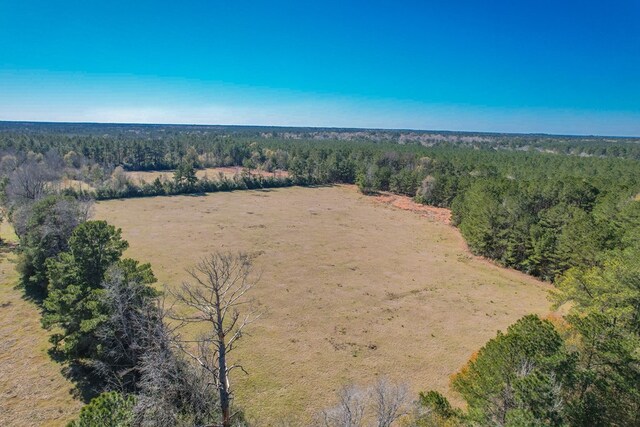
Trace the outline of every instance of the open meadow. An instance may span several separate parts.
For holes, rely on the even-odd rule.
[[[413,393],[436,388],[457,401],[449,390],[449,378],[487,341],[526,313],[548,314],[550,307],[547,297],[549,286],[523,274],[496,266],[469,253],[459,232],[440,217],[404,210],[375,198],[360,195],[353,186],[310,188],[297,187],[265,191],[246,191],[195,196],[161,197],[98,202],[94,217],[121,227],[130,247],[125,255],[151,263],[160,283],[175,287],[188,277],[185,270],[210,251],[246,251],[255,256],[255,269],[262,277],[252,293],[266,312],[230,356],[233,362],[241,362],[250,375],[235,372],[232,378],[237,404],[248,409],[248,417],[258,425],[272,425],[288,420],[296,424],[307,422],[317,410],[332,404],[337,389],[350,382],[366,386],[380,376],[408,382]]]

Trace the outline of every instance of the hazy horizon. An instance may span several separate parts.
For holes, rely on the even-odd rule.
[[[182,123],[160,122],[114,122],[92,121],[57,121],[35,120],[6,120],[0,119],[0,123],[21,124],[52,125],[123,126],[156,126],[160,127],[164,126],[189,127],[219,127],[224,128],[228,127],[249,128],[299,129],[304,129],[334,131],[366,131],[399,132],[436,133],[469,134],[522,135],[536,135],[553,137],[602,138],[630,139],[634,140],[640,138],[640,136],[630,135],[581,134],[572,134],[537,132],[510,132],[443,129],[401,128],[362,127],[342,126],[306,126],[302,125],[298,126],[262,124],[239,124],[217,123]]]

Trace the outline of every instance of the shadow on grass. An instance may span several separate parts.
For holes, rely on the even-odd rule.
[[[41,287],[30,283],[25,283],[20,276],[14,287],[14,289],[21,291],[22,299],[35,303],[41,310],[46,293]],[[16,265],[16,269],[19,273],[19,263],[17,257],[14,259],[9,258],[10,255],[17,255],[19,245],[14,242],[0,241],[0,260],[9,262]]]
[[[78,399],[87,404],[93,398],[100,394],[103,389],[103,380],[90,365],[80,362],[68,362],[62,353],[51,347],[48,351],[48,353],[52,360],[63,365],[61,372],[65,378],[66,378],[75,385],[70,392],[74,398]]]
[[[32,302],[39,306],[41,308],[45,295],[42,289],[24,283],[19,277],[14,287],[14,289],[21,291],[22,299]],[[18,244],[14,242],[9,242],[2,240],[0,243],[0,261],[5,261],[14,264],[19,264],[16,258],[10,258],[10,255],[17,255]]]
[[[63,368],[62,372],[75,386],[71,392],[74,397],[81,400],[85,403],[87,403],[93,398],[100,394],[103,389],[97,385],[102,383],[100,378],[96,375],[94,370],[82,364],[75,363]]]
[[[40,310],[42,311],[43,302],[46,297],[45,291],[38,287],[32,285],[26,284],[25,285],[20,279],[14,288],[23,290],[22,298],[27,301],[29,301],[37,305]]]
[[[10,253],[14,253],[18,246],[18,244],[14,242],[8,242],[4,240],[0,240],[0,255],[5,256]]]

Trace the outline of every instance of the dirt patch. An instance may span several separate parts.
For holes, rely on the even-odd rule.
[[[380,203],[390,205],[396,208],[413,212],[427,218],[449,225],[451,224],[451,212],[449,209],[425,205],[415,202],[411,197],[399,195],[383,192],[373,196],[372,199]]]

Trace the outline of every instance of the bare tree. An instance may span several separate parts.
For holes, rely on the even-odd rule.
[[[359,427],[363,425],[363,420],[365,415],[366,403],[366,393],[351,384],[341,389],[339,396],[339,401],[337,405],[320,413],[319,420],[320,425],[324,427]]]
[[[17,158],[14,155],[8,154],[1,156],[0,163],[0,174],[7,176],[17,168],[18,162]]]
[[[120,165],[114,169],[111,175],[110,184],[111,188],[116,191],[121,191],[125,189],[129,184],[129,179],[124,169]]]
[[[145,271],[151,272],[148,264],[140,266],[136,261],[125,259],[108,268],[102,283],[103,293],[103,304],[109,316],[98,329],[96,334],[102,350],[93,362],[94,365],[110,387],[126,391],[135,391],[140,375],[142,358],[147,350],[151,349],[162,336],[163,331],[162,318],[163,313],[157,304],[157,292],[149,285],[155,281],[154,275],[146,276]]]
[[[93,199],[74,199],[70,197],[59,196],[52,200],[51,206],[46,207],[46,213],[37,223],[29,223],[35,211],[37,204],[31,203],[25,203],[15,206],[11,216],[12,221],[16,232],[21,239],[28,231],[34,231],[33,227],[38,227],[39,240],[50,240],[53,236],[58,245],[57,252],[50,253],[48,257],[55,256],[59,252],[67,250],[67,241],[76,226],[86,221],[91,217],[93,205]],[[39,209],[45,209],[42,204]]]
[[[193,280],[182,284],[180,288],[171,292],[178,303],[186,306],[188,314],[183,315],[173,312],[172,317],[183,324],[198,323],[206,324],[208,329],[206,333],[194,340],[184,340],[178,337],[178,344],[182,351],[195,361],[214,378],[215,386],[219,390],[222,427],[231,426],[231,414],[230,410],[232,395],[229,379],[229,373],[236,368],[246,372],[241,365],[228,365],[227,356],[233,349],[238,339],[242,337],[245,327],[260,317],[247,295],[256,282],[252,278],[252,264],[248,254],[214,253],[205,257],[194,267],[188,271]]]
[[[206,425],[218,417],[217,390],[212,386],[213,380],[210,372],[183,359],[180,354],[174,351],[174,332],[164,320],[167,313],[164,306],[164,299],[161,299],[157,307],[158,316],[144,316],[138,319],[137,325],[146,345],[139,364],[141,376],[134,411],[134,426],[139,427],[166,426],[189,427]]]
[[[52,182],[59,178],[61,171],[55,170],[51,168],[44,162],[40,162],[30,159],[27,160],[13,171],[10,176],[9,183],[6,190],[10,204],[24,202],[29,202],[37,200],[47,194]]]
[[[427,175],[422,181],[419,187],[416,192],[417,197],[424,202],[428,202],[432,201],[437,186],[437,182],[436,178],[431,175]]]
[[[355,427],[366,426],[389,427],[397,420],[408,412],[408,387],[403,384],[392,383],[384,377],[371,387],[363,390],[351,385],[344,387],[339,393],[337,406],[321,411],[318,417],[318,424],[323,427]]]
[[[387,378],[380,378],[371,389],[370,393],[373,409],[378,427],[390,427],[394,421],[406,413],[408,398],[408,387],[404,384],[397,384],[391,383]]]

